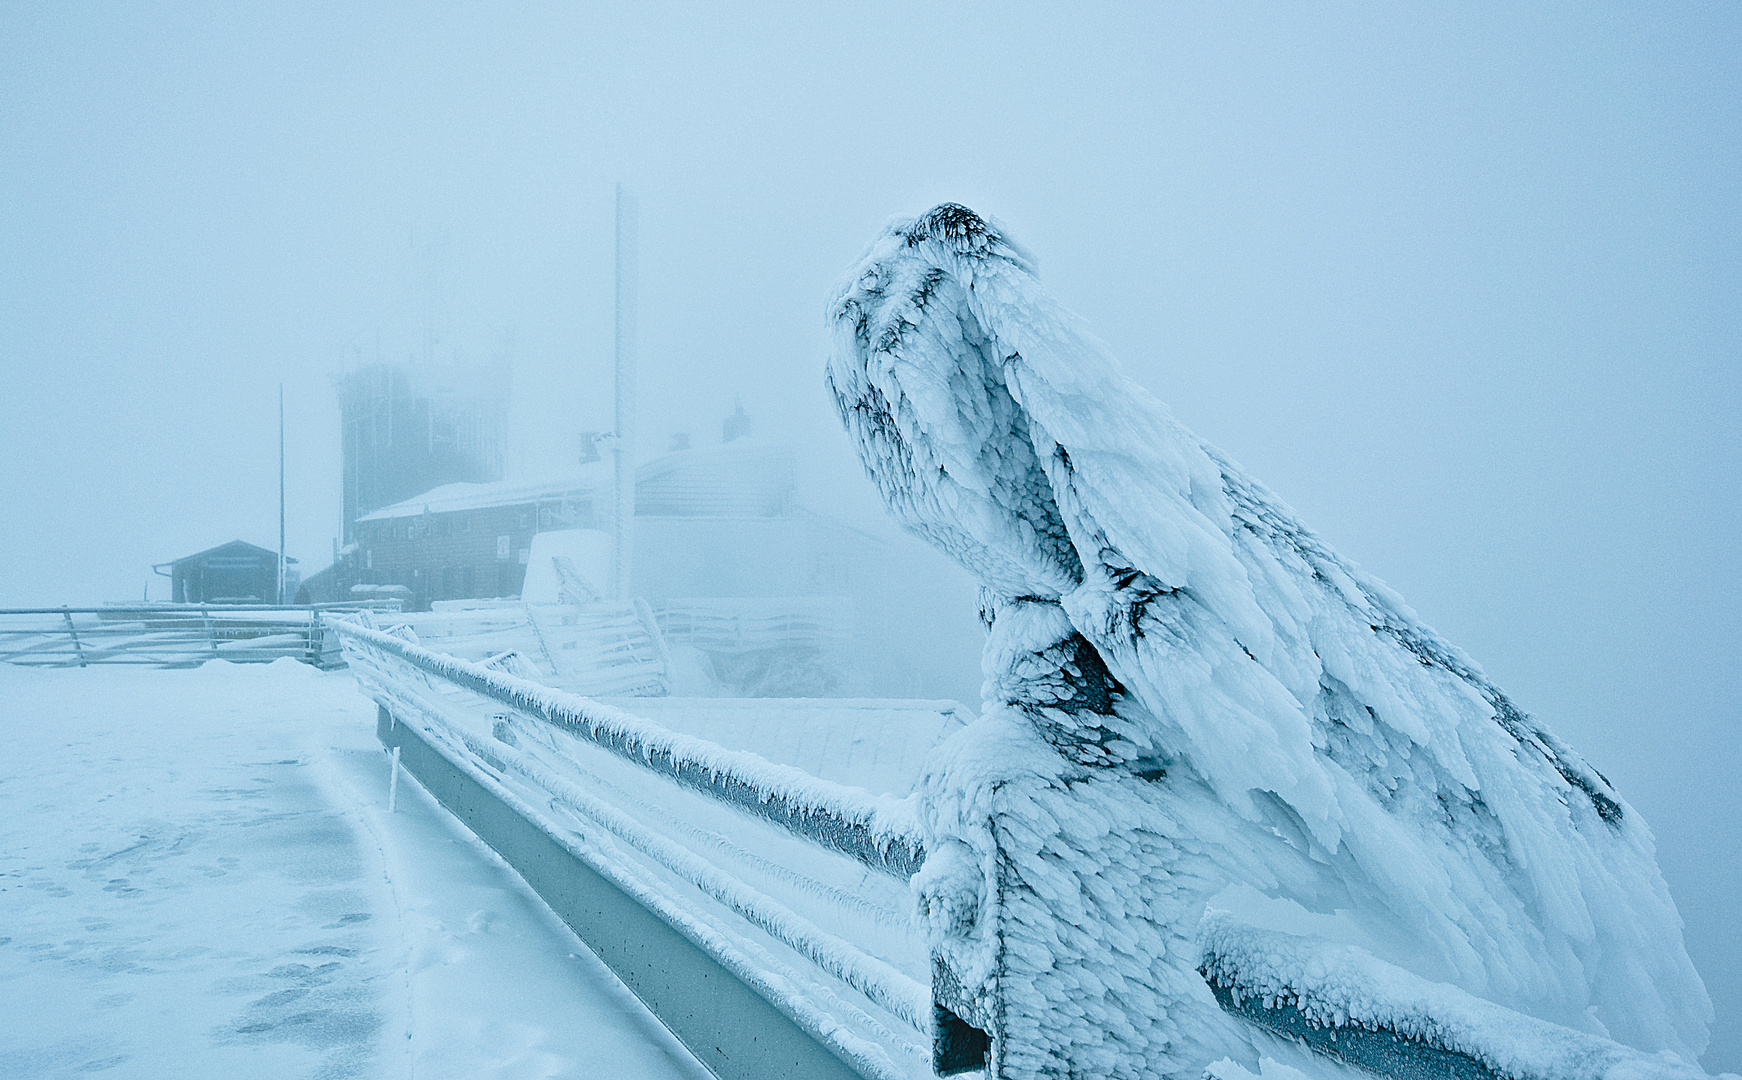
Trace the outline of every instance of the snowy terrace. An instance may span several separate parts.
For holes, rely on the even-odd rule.
[[[989,907],[967,912],[949,884],[969,871],[957,841],[932,837],[912,790],[938,762],[986,790],[1002,861],[1020,857],[1012,846],[1042,824],[1057,834],[1022,873],[1091,860],[1112,888],[1130,870],[1114,852],[1160,835],[1130,793],[1148,781],[1053,784],[1019,733],[994,734],[995,762],[942,749],[975,718],[953,702],[584,698],[519,676],[512,652],[478,663],[425,649],[402,622],[378,631],[357,615],[337,623],[352,670],[326,673],[293,661],[166,670],[113,667],[35,670],[0,665],[0,699],[9,703],[9,752],[0,771],[0,1010],[0,1076],[830,1076],[896,1080],[946,1075],[1214,1076],[1217,1080],[1444,1076],[1467,1080],[1694,1080],[1698,1070],[1519,1014],[1394,967],[1358,949],[1251,926],[1225,912],[1161,922],[1090,911],[1064,893],[1041,907],[999,889]],[[1001,944],[993,967],[935,945],[940,923]],[[1022,1016],[1037,998],[1066,1003],[1078,1019],[1056,1030],[1029,1030]],[[1181,969],[1194,981],[1165,1011],[1153,1007]],[[1153,946],[1156,962],[1133,968],[1129,957]],[[1183,947],[1183,967],[1158,962]]]
[[[0,664],[0,701],[5,701],[6,751],[0,758],[0,1016],[0,1077],[529,1077],[702,1078],[708,1074],[505,865],[412,784],[399,788],[395,814],[387,814],[388,769],[374,733],[375,710],[350,675],[283,660],[263,665],[210,664],[192,671],[107,667],[42,670]]]

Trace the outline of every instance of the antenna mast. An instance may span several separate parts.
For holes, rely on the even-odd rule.
[[[635,500],[633,442],[636,287],[636,201],[624,183],[616,185],[615,348],[614,485],[612,595],[617,602],[626,602],[631,598],[630,577]]]
[[[282,381],[279,386],[278,403],[279,425],[279,541],[277,579],[277,603],[281,605],[285,603],[286,566],[285,551],[285,454],[284,387]]]

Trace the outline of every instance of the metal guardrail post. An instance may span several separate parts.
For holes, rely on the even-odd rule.
[[[63,606],[62,613],[78,659],[79,666],[84,667],[88,666],[85,659],[81,643],[69,608]]]

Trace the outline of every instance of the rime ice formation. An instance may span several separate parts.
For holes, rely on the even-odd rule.
[[[1655,863],[1649,829],[1597,771],[1490,683],[1473,661],[1425,627],[1392,591],[1336,554],[1269,491],[1179,425],[1039,283],[1032,257],[998,227],[960,206],[944,205],[883,230],[832,298],[828,383],[866,469],[900,522],[957,560],[980,580],[987,627],[985,716],[946,744],[921,788],[930,857],[915,884],[945,999],[1003,1040],[1011,1073],[1192,1075],[1229,1052],[1256,1066],[1251,1037],[1217,1009],[1198,971],[1197,923],[1209,898],[1233,896],[1247,919],[1351,944],[1416,975],[1558,1024],[1691,1061],[1706,1044],[1711,1005],[1683,947],[1680,920]]]

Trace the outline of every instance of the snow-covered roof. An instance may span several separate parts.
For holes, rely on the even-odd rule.
[[[198,560],[222,552],[237,554],[255,554],[276,559],[278,554],[276,550],[237,539],[210,547],[190,555],[154,565],[154,567],[171,566]],[[286,556],[285,563],[296,563],[298,559]]]
[[[781,444],[746,438],[727,444],[665,454],[637,467],[637,502],[647,502],[646,511],[657,514],[688,513],[717,514],[739,512],[752,516],[768,513],[785,499],[793,487],[791,450]],[[498,507],[596,494],[607,490],[611,482],[610,462],[598,460],[561,474],[541,478],[447,484],[357,518],[362,522]]]
[[[794,487],[792,451],[787,446],[744,437],[727,444],[671,453],[650,461],[637,470],[636,496],[637,516],[716,517],[753,518],[776,516],[789,512]]]
[[[455,483],[444,485],[408,499],[380,508],[358,518],[359,522],[398,518],[430,513],[444,513],[555,499],[567,495],[601,490],[610,483],[609,465],[603,461],[579,466],[569,473],[535,479],[516,479],[477,483]]]

